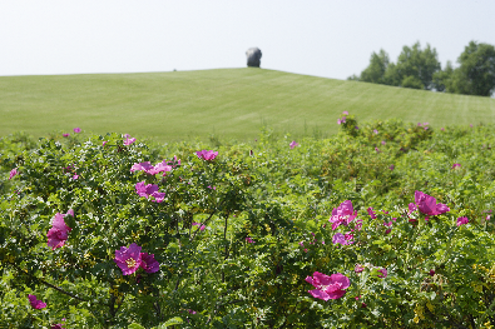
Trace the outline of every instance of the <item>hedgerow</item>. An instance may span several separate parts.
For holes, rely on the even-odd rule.
[[[395,120],[360,125],[352,115],[344,114],[339,120],[342,131],[330,139],[319,140],[308,138],[294,142],[289,135],[276,139],[266,130],[252,143],[224,144],[213,150],[206,144],[186,142],[160,145],[116,134],[85,137],[79,134],[67,137],[55,135],[35,141],[19,134],[0,139],[0,286],[0,322],[7,328],[209,328],[352,328],[356,327],[490,328],[495,322],[495,248],[493,219],[495,160],[491,150],[495,140],[492,126],[431,128],[427,123],[414,125]]]

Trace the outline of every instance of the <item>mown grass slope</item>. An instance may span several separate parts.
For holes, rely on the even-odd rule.
[[[218,137],[242,140],[256,138],[262,126],[268,126],[280,133],[290,132],[294,136],[310,135],[315,136],[329,136],[337,131],[336,119],[345,110],[357,115],[359,122],[396,117],[411,122],[428,122],[435,128],[444,125],[495,123],[495,99],[437,93],[349,81],[336,80],[263,69],[243,68],[176,72],[124,74],[106,74],[0,77],[0,136],[21,130],[36,136],[45,135],[50,132],[72,132],[72,127],[80,127],[86,132],[102,133],[113,131],[154,138],[159,141],[199,138],[206,139],[212,134]]]

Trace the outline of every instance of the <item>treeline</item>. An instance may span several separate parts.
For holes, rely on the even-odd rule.
[[[495,88],[495,46],[471,41],[466,47],[457,60],[459,66],[455,68],[449,60],[443,71],[435,48],[431,48],[429,44],[423,50],[419,42],[415,43],[412,47],[404,46],[402,51],[398,58],[396,63],[391,62],[387,53],[382,49],[377,53],[373,52],[370,59],[370,63],[366,69],[361,72],[360,76],[353,75],[347,79],[407,88],[420,89],[459,94],[486,96],[491,96]]]

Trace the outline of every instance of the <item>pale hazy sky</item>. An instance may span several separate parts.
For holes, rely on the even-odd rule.
[[[403,46],[420,41],[423,47],[428,43],[437,50],[443,68],[447,60],[455,61],[469,41],[474,40],[495,45],[495,0],[412,0],[349,0],[345,1],[319,0],[256,0],[252,1],[222,0],[138,0],[0,0],[0,75],[142,72],[246,67],[245,50],[256,45],[262,50],[261,68],[340,79],[359,73],[367,66],[371,53],[382,48],[389,53],[391,60],[395,62]]]

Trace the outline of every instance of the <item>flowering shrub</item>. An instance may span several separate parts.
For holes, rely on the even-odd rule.
[[[329,140],[303,140],[298,148],[289,149],[287,140],[271,140],[263,134],[255,145],[231,145],[212,151],[200,151],[206,146],[185,143],[162,146],[122,142],[130,138],[112,134],[82,140],[81,134],[68,138],[57,136],[35,142],[12,136],[0,140],[0,190],[0,270],[1,300],[0,323],[14,324],[12,328],[52,327],[81,328],[159,328],[173,325],[177,328],[342,328],[365,327],[396,328],[437,326],[441,328],[488,327],[494,323],[495,257],[494,226],[490,218],[495,192],[495,164],[490,152],[495,139],[492,127],[452,128],[437,132],[432,128],[391,121],[362,124],[355,134],[342,133]],[[345,113],[345,124],[355,118]],[[452,163],[463,164],[452,171]],[[9,180],[12,169],[18,173]],[[380,144],[380,154],[373,149]],[[73,180],[73,169],[79,177]]]

